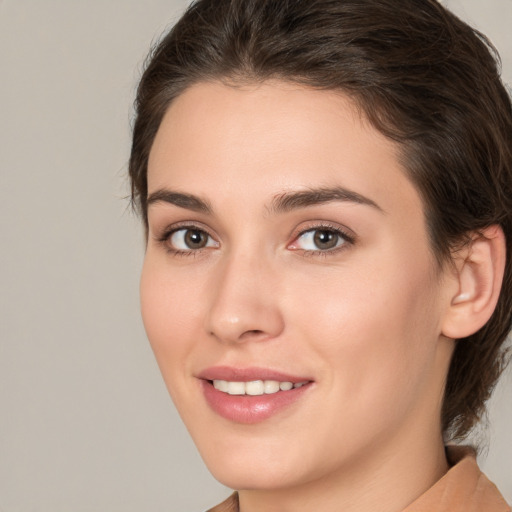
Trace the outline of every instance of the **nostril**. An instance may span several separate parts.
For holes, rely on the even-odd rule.
[[[257,337],[261,336],[265,334],[264,331],[260,330],[247,330],[242,334],[241,338],[248,337]]]

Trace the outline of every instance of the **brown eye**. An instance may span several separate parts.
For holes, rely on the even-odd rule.
[[[209,247],[217,247],[218,243],[213,240],[208,233],[200,229],[194,228],[183,228],[175,231],[170,235],[168,240],[173,250],[180,251],[191,251],[198,250]]]
[[[291,250],[302,250],[308,253],[326,253],[335,249],[337,249],[344,245],[353,243],[353,239],[338,229],[325,227],[318,227],[320,228],[310,229],[301,233],[289,247]]]
[[[340,238],[338,234],[332,231],[328,230],[314,230],[313,241],[315,245],[318,249],[325,250],[332,249],[336,247]]]
[[[199,249],[205,247],[207,243],[208,239],[208,235],[202,231],[196,230],[187,230],[185,234],[184,240],[187,247],[191,249]]]

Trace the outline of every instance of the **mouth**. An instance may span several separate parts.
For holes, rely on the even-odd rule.
[[[305,396],[314,383],[312,379],[303,377],[297,377],[266,369],[258,368],[239,369],[228,367],[215,367],[204,371],[198,377],[200,381],[204,398],[212,411],[223,418],[235,423],[250,424],[262,422],[295,405]]]

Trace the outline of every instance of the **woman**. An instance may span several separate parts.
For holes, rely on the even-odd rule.
[[[193,4],[155,50],[139,85],[130,166],[133,198],[146,225],[147,247],[141,282],[141,304],[146,330],[170,393],[207,466],[218,480],[238,492],[212,511],[329,511],[511,510],[495,487],[480,473],[470,449],[444,448],[447,442],[464,438],[483,413],[485,402],[504,366],[503,344],[512,324],[512,109],[488,41],[432,0],[202,0]]]

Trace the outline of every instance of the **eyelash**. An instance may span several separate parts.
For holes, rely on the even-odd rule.
[[[327,257],[336,254],[342,250],[346,250],[348,246],[354,245],[356,241],[356,237],[348,233],[340,227],[327,223],[320,223],[301,230],[294,234],[292,243],[294,243],[307,233],[318,231],[324,231],[332,233],[342,239],[343,243],[338,247],[325,250],[320,249],[316,250],[290,249],[294,251],[302,251],[304,257]],[[200,226],[191,224],[185,224],[166,229],[161,235],[156,238],[157,242],[165,247],[166,251],[173,256],[178,257],[195,257],[202,253],[205,248],[185,250],[172,248],[169,244],[170,237],[179,231],[183,231],[191,230],[204,233],[209,239],[216,240],[208,232],[207,230]],[[292,245],[288,243],[287,247]]]

